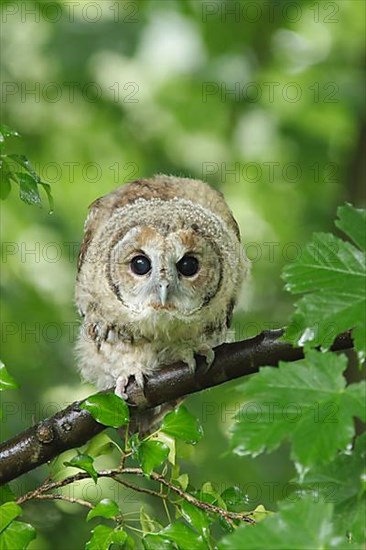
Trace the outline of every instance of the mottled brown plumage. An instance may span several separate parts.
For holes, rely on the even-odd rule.
[[[182,360],[194,368],[194,353],[205,354],[209,363],[213,358],[212,348],[225,341],[227,330],[240,286],[247,270],[247,264],[240,245],[239,229],[222,195],[202,181],[163,175],[132,182],[93,202],[85,226],[85,233],[79,254],[76,299],[83,323],[77,347],[80,370],[84,378],[102,389],[116,384],[121,395],[129,376],[133,375],[142,386],[143,378],[164,364]]]

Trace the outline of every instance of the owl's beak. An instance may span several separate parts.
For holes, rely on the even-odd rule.
[[[166,304],[168,293],[168,289],[169,285],[168,281],[164,280],[159,283],[159,288],[158,292],[160,300],[162,306],[165,306]]]

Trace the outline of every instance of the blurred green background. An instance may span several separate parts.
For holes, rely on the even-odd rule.
[[[45,182],[51,183],[56,207],[50,215],[46,198],[42,209],[21,203],[16,187],[2,206],[2,297],[1,320],[2,359],[21,386],[20,391],[7,392],[3,402],[3,440],[94,390],[80,383],[72,348],[79,323],[73,301],[76,260],[88,204],[124,182],[160,172],[203,179],[222,190],[240,225],[244,245],[252,263],[252,280],[246,287],[233,322],[238,340],[268,328],[284,326],[293,305],[284,291],[280,275],[283,265],[296,258],[314,231],[332,231],[337,206],[346,201],[363,207],[365,124],[363,107],[364,33],[365,5],[361,0],[329,2],[159,0],[129,1],[31,2],[2,2],[2,122],[17,130],[23,138],[11,139],[7,152],[26,153]],[[206,437],[194,448],[184,448],[183,468],[197,487],[209,479],[221,490],[236,483],[247,494],[247,510],[261,503],[270,509],[297,488],[288,483],[294,473],[287,448],[252,460],[229,454],[228,430],[241,399],[234,382],[186,399],[188,408],[201,419]],[[82,548],[90,527],[84,523],[85,511],[64,503],[34,503],[27,505],[27,517],[40,531],[30,548],[49,549]],[[114,491],[112,482],[104,483],[104,496],[119,499],[123,511],[139,510],[142,495]],[[48,471],[43,467],[13,483],[18,492],[32,489]],[[80,483],[73,494],[97,499],[102,495],[90,484],[84,488]],[[146,499],[147,510],[163,517],[159,503]],[[113,464],[113,457],[101,461],[104,467]]]

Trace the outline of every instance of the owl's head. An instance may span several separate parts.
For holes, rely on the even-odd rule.
[[[179,317],[189,316],[200,310],[216,294],[221,281],[221,268],[220,255],[215,243],[197,231],[196,227],[181,227],[183,220],[178,224],[165,221],[158,215],[155,221],[156,226],[143,224],[132,228],[112,247],[109,259],[109,276],[118,299],[136,313],[145,314],[152,310],[163,313],[168,312]],[[178,217],[171,212],[172,220]]]
[[[143,319],[150,315],[172,317],[188,322],[204,311],[223,309],[228,302],[234,301],[246,268],[244,256],[241,250],[238,227],[222,195],[201,181],[163,176],[157,176],[150,180],[141,180],[120,188],[95,202],[88,217],[84,239],[80,252],[77,300],[82,311],[91,300],[103,300],[106,307],[115,315],[119,307],[133,315],[135,319]]]

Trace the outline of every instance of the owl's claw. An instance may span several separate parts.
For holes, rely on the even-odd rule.
[[[117,378],[116,383],[115,390],[115,394],[124,400],[128,400],[128,396],[125,390],[126,390],[128,384],[129,378],[125,376],[122,375]]]
[[[210,368],[213,362],[215,357],[215,353],[213,349],[207,344],[202,344],[200,348],[197,350],[197,354],[205,357],[206,362],[205,366],[201,367],[204,372],[207,372]],[[195,372],[196,368],[196,361],[193,350],[187,350],[182,360],[185,364],[187,364],[191,372]]]
[[[200,355],[204,356],[206,360],[206,365],[202,368],[204,372],[208,372],[215,358],[215,353],[213,349],[207,344],[203,344],[199,349],[197,353]]]
[[[196,368],[196,361],[194,355],[193,350],[192,350],[188,348],[182,353],[180,357],[183,362],[187,365],[188,365],[190,372],[194,372]]]

